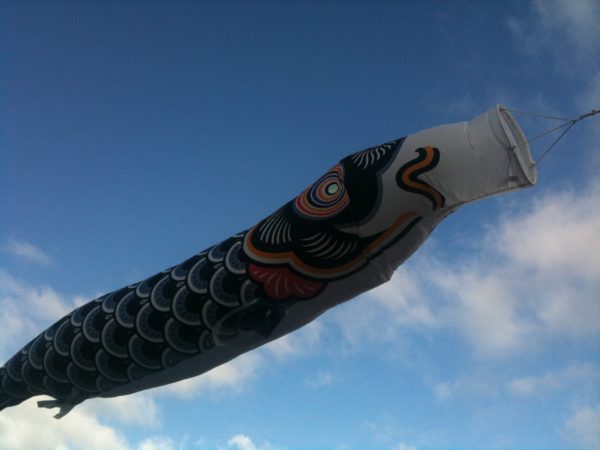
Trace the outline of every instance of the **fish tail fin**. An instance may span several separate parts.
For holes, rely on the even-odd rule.
[[[31,394],[24,389],[26,388],[8,377],[5,366],[0,368],[0,411],[8,407],[15,406],[21,403],[31,397]],[[13,390],[17,390],[19,392],[15,395]]]
[[[17,405],[21,402],[20,399],[16,399],[7,395],[8,394],[2,393],[0,391],[0,411],[8,407]]]

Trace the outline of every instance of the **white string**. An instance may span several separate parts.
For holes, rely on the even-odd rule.
[[[562,138],[577,122],[595,115],[600,114],[600,110],[595,109],[574,119],[569,119],[561,117],[544,115],[533,113],[529,113],[511,109],[503,108],[506,110],[518,114],[555,120],[560,120],[566,122],[562,124],[533,137],[532,138],[519,143],[513,146],[513,149],[521,145],[532,142],[538,139],[562,128],[566,128],[533,163],[533,165],[537,165],[556,145]]]
[[[557,120],[561,120],[567,122],[571,121],[573,119],[556,116],[544,115],[542,114],[525,112],[517,110],[505,108],[503,108],[504,110],[518,114],[534,117],[546,118],[548,119]]]
[[[565,134],[575,125],[576,121],[572,121],[574,122],[569,123],[567,128],[560,134],[556,140],[552,142],[552,143],[538,158],[534,163],[534,165],[538,165],[543,158],[550,152]]]

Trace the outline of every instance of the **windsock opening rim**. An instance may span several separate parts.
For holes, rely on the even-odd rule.
[[[497,105],[496,107],[500,121],[508,139],[517,160],[525,176],[530,184],[534,185],[537,181],[537,171],[531,153],[526,136],[517,121],[507,109],[501,105]]]

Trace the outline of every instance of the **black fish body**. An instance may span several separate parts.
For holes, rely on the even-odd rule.
[[[299,328],[332,307],[390,279],[395,269],[416,250],[440,221],[458,207],[473,200],[535,183],[535,173],[527,146],[514,145],[525,140],[513,117],[498,106],[468,122],[437,127],[350,155],[338,163],[296,197],[253,227],[201,252],[179,264],[139,282],[97,298],[69,313],[27,344],[0,369],[0,410],[38,395],[49,395],[55,399],[37,403],[42,407],[60,407],[59,418],[87,398],[124,395],[199,375],[242,354]]]

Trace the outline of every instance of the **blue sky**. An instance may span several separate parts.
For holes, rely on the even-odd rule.
[[[600,107],[600,5],[595,0],[551,0],[534,2],[257,1],[253,2],[0,2],[0,361],[5,361],[35,335],[78,304],[164,269],[254,223],[300,192],[339,159],[352,152],[435,125],[469,119],[497,103],[521,110],[571,116]],[[469,205],[449,217],[389,283],[334,309],[305,328],[202,376],[182,383],[122,398],[88,401],[58,422],[30,401],[0,413],[0,449],[272,450],[319,449],[360,450],[493,449],[600,449],[600,199],[600,122],[593,118],[577,126],[540,165],[538,187]],[[529,136],[554,123],[517,116]],[[542,140],[531,149],[538,156],[550,142]]]

